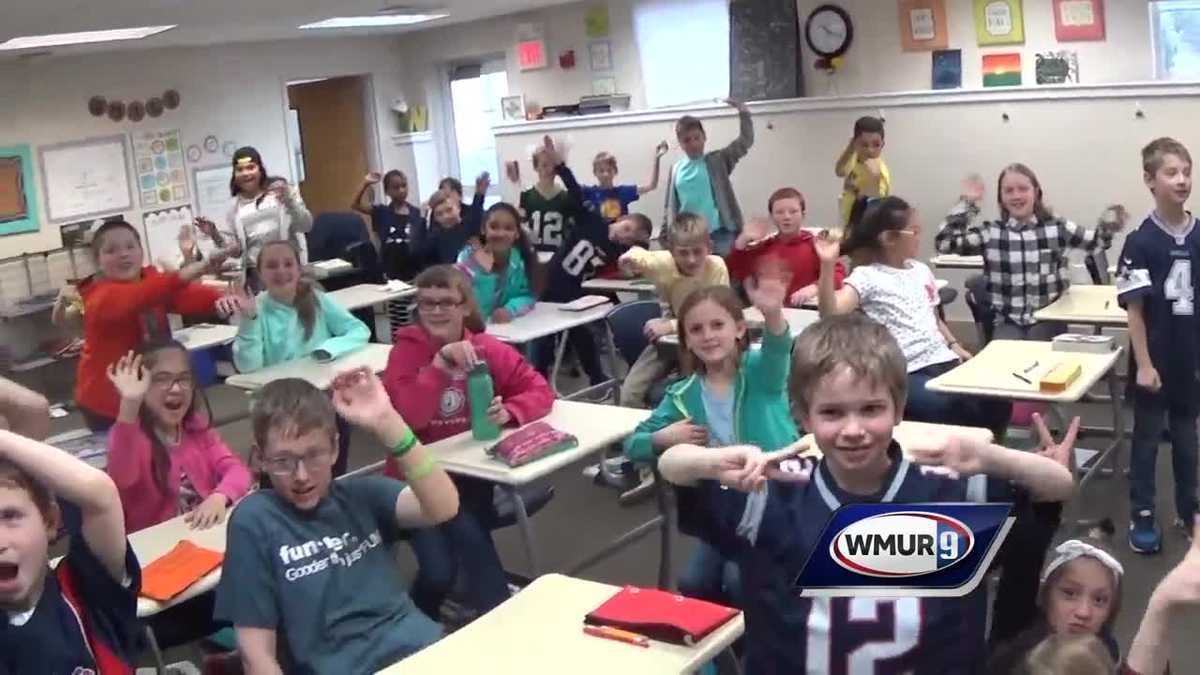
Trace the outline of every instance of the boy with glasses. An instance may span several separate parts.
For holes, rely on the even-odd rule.
[[[243,665],[247,673],[314,672],[371,673],[402,659],[440,638],[442,629],[417,609],[405,589],[388,546],[399,538],[401,529],[434,525],[452,519],[458,510],[458,494],[451,480],[419,442],[405,421],[392,407],[381,381],[367,368],[341,373],[333,382],[333,402],[314,386],[300,379],[279,379],[264,386],[257,396],[252,409],[253,452],[270,478],[270,486],[245,498],[230,519],[223,577],[217,592],[215,618],[234,624]],[[408,484],[380,476],[364,476],[333,482],[331,471],[337,447],[335,411],[347,420],[374,433],[403,469]]]

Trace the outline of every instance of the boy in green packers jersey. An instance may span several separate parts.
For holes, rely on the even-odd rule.
[[[557,164],[547,153],[547,147],[553,147],[552,142],[547,135],[544,145],[537,148],[532,155],[532,163],[537,175],[535,186],[520,192],[519,206],[525,220],[524,224],[537,251],[555,252],[567,238],[567,234],[584,211],[584,207],[578,198],[574,197],[556,181]],[[509,179],[519,183],[519,174],[514,161],[509,165]]]

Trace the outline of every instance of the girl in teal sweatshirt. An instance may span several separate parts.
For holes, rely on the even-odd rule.
[[[535,304],[534,282],[538,275],[538,259],[521,224],[520,213],[510,204],[501,201],[489,208],[484,217],[482,248],[466,247],[459,254],[458,265],[470,278],[480,306],[481,315],[489,322],[505,323],[532,310]]]
[[[685,371],[693,373],[668,387],[663,401],[625,442],[625,454],[633,461],[655,463],[663,450],[685,443],[718,447],[743,444],[754,445],[771,452],[796,442],[800,436],[791,415],[786,387],[790,366],[792,338],[782,311],[787,292],[785,280],[761,276],[747,279],[746,292],[767,320],[760,349],[747,349],[747,326],[736,293],[727,286],[710,286],[693,291],[681,306],[678,320],[681,356]],[[681,594],[729,604],[738,604],[736,570],[710,545],[702,540],[678,583]],[[743,522],[757,523],[754,513],[766,506],[766,492],[747,496]],[[754,542],[757,531],[739,528],[738,534]]]
[[[310,356],[320,361],[331,360],[365,345],[371,336],[368,327],[322,292],[318,291],[309,280],[303,278],[297,250],[290,242],[280,240],[265,245],[257,257],[257,267],[266,288],[251,301],[242,299],[237,308],[240,317],[237,337],[233,346],[234,365],[241,372],[252,372],[271,365]]]

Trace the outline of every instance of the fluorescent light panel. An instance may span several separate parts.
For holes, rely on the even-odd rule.
[[[399,14],[335,17],[321,21],[298,26],[301,29],[324,29],[410,25],[434,20],[449,16],[444,13],[433,13],[431,14]]]
[[[175,28],[177,25],[162,25],[125,28],[119,29],[27,36],[12,38],[0,44],[0,50],[10,50],[48,47],[103,42],[141,39]]]

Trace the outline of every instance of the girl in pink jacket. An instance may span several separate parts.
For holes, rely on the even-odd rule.
[[[483,332],[483,324],[470,282],[462,271],[448,264],[427,268],[413,282],[416,287],[417,323],[397,330],[383,381],[393,404],[423,443],[430,443],[470,430],[470,410],[466,388],[466,373],[480,360],[488,365],[496,395],[487,413],[500,426],[519,426],[548,415],[556,397],[547,381],[514,349]],[[418,606],[436,620],[442,600],[452,587],[461,563],[466,574],[470,607],[484,613],[507,598],[507,583],[489,531],[483,524],[494,520],[493,483],[456,476],[461,506],[458,516],[440,526],[414,531],[411,540],[420,568],[410,593]],[[398,477],[396,467],[389,458],[386,474]]]
[[[108,367],[108,376],[120,395],[118,418],[109,433],[108,472],[120,492],[128,532],[135,532],[183,513],[193,528],[208,528],[224,521],[227,510],[251,488],[251,474],[240,458],[231,452],[214,428],[210,428],[206,403],[194,393],[194,377],[186,349],[174,340],[144,346],[138,355],[131,351]]]

